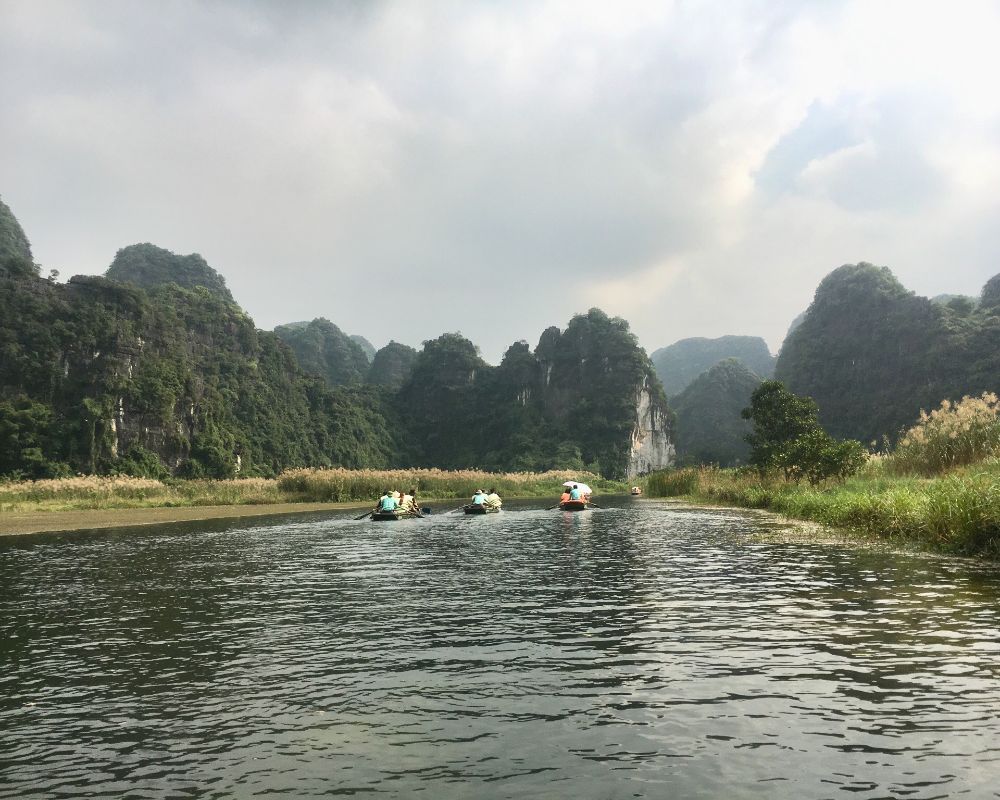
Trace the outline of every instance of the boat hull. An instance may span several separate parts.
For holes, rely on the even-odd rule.
[[[560,503],[561,510],[566,511],[582,511],[587,510],[588,506],[587,501],[577,500],[572,500],[566,501]]]
[[[418,514],[410,512],[380,511],[371,513],[371,519],[375,521],[396,521],[406,519],[411,519],[418,518]]]
[[[482,514],[497,513],[500,509],[497,507],[490,507],[482,505],[471,504],[464,506],[464,514]]]

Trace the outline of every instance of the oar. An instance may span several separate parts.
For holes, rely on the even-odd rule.
[[[354,521],[359,521],[364,518],[371,515],[374,511],[366,511],[365,513],[359,516],[354,518]]]
[[[455,512],[463,510],[465,507],[464,503],[463,505],[444,513],[455,513]]]
[[[549,507],[546,509],[544,510],[552,510],[561,506],[561,502]]]
[[[593,507],[595,508],[601,509],[605,508],[593,502],[589,502],[588,505]]]

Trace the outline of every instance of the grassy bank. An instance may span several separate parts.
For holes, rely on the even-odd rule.
[[[584,479],[596,492],[617,493],[627,490],[624,484],[605,480],[595,475],[554,471],[543,473],[489,473],[476,471],[414,470],[387,471],[330,469],[324,470],[301,469],[285,472],[276,479],[251,478],[230,480],[180,480],[162,481],[142,478],[89,476],[64,479],[0,483],[0,512],[18,512],[132,508],[262,504],[298,502],[373,502],[384,490],[417,488],[419,500],[467,498],[477,489],[495,487],[503,498],[558,496],[560,484],[567,479]]]
[[[874,458],[860,474],[846,481],[816,487],[788,482],[776,477],[761,476],[751,470],[728,470],[706,467],[654,473],[646,479],[645,491],[648,496],[680,497],[693,502],[765,509],[798,519],[808,520],[900,541],[913,542],[938,551],[966,555],[983,555],[1000,560],[1000,460],[994,459],[955,469],[929,478],[895,474],[899,464]]]

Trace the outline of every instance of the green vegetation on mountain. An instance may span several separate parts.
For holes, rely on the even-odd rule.
[[[258,330],[242,310],[201,287],[186,289],[171,282],[148,291],[95,276],[76,276],[63,286],[28,274],[0,281],[0,439],[4,443],[0,473],[39,478],[66,474],[122,472],[158,477],[170,473],[191,476],[269,475],[291,466],[387,466],[391,456],[385,437],[392,411],[377,389],[330,391],[320,379],[306,376],[276,335]]]
[[[368,362],[371,363],[376,353],[376,348],[363,336],[356,334],[350,336],[350,339],[360,347],[366,356]]]
[[[275,334],[290,347],[300,365],[305,371],[320,376],[330,387],[345,386],[360,386],[364,381],[369,369],[369,360],[361,346],[331,321],[319,317],[304,325],[279,326],[274,329]]]
[[[722,360],[732,358],[739,359],[748,369],[763,378],[772,376],[775,361],[763,339],[758,337],[730,335],[712,339],[698,337],[683,339],[669,346],[656,350],[651,356],[651,360],[668,396],[679,394],[697,377]]]
[[[16,245],[0,262],[0,476],[43,478],[75,473],[200,478],[271,475],[295,467],[389,468],[404,467],[488,468],[496,471],[592,468],[615,478],[669,460],[673,418],[651,364],[624,322],[595,309],[573,318],[565,330],[547,329],[534,354],[524,341],[511,346],[500,367],[482,361],[475,346],[457,333],[426,341],[420,353],[394,342],[376,353],[371,365],[361,343],[324,318],[261,331],[231,297],[221,276],[198,255],[179,256],[148,243],[120,249],[105,277],[75,276],[64,285],[40,277],[17,221],[4,206],[3,231]]]
[[[686,465],[711,464],[730,467],[747,462],[750,452],[746,437],[751,431],[751,425],[741,415],[742,410],[750,405],[752,394],[761,382],[762,378],[751,371],[739,359],[724,359],[700,375],[679,394],[669,400],[677,418],[676,439],[678,463]]]
[[[177,256],[150,244],[120,250],[106,277],[74,276],[65,285],[41,278],[24,252],[7,253],[0,266],[0,476],[43,478],[77,473],[200,478],[271,475],[295,467],[383,468],[396,466],[487,467],[494,470],[596,467],[608,475],[623,476],[629,468],[631,437],[638,424],[640,397],[665,439],[672,419],[650,364],[623,320],[611,319],[596,309],[574,318],[564,332],[549,328],[534,354],[524,342],[513,345],[500,367],[487,366],[472,343],[455,333],[426,342],[420,354],[395,342],[380,351],[370,366],[362,346],[324,318],[262,332],[228,294],[223,279],[198,256]],[[11,215],[8,230],[20,229]]]
[[[983,296],[975,309],[961,299],[940,305],[906,290],[887,268],[864,263],[840,267],[822,280],[802,323],[785,339],[774,374],[795,393],[810,396],[818,403],[820,423],[833,435],[869,442],[895,437],[921,410],[936,407],[945,397],[958,397],[996,390],[1000,375],[1000,276],[995,277],[984,287]]]
[[[108,279],[124,283],[130,283],[148,290],[172,283],[187,289],[202,287],[214,296],[231,303],[234,301],[222,275],[208,265],[204,258],[196,253],[182,256],[149,243],[130,245],[119,250],[105,275]]]
[[[534,353],[524,341],[510,346],[498,368],[489,366],[479,356],[474,344],[458,334],[447,334],[425,344],[399,394],[400,410],[416,440],[422,443],[424,461],[446,468],[471,467],[541,471],[557,468],[588,468],[609,477],[623,478],[629,470],[630,436],[636,427],[638,394],[646,392],[659,436],[672,437],[673,417],[652,366],[623,319],[609,317],[597,308],[574,317],[563,332],[553,326],[543,333]]]
[[[941,294],[930,298],[932,303],[946,306],[964,315],[975,309],[979,302],[978,298],[964,295],[952,294]]]
[[[32,263],[33,259],[29,241],[22,227],[9,208],[0,197],[0,265],[12,259],[22,262]]]
[[[368,371],[367,380],[368,384],[383,386],[395,390],[399,389],[409,377],[417,358],[417,351],[406,345],[391,340],[387,345],[380,349],[375,353]]]

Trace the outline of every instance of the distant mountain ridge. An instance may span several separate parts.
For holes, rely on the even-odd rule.
[[[733,358],[740,360],[748,369],[763,378],[769,378],[773,373],[775,358],[771,354],[765,341],[760,337],[736,335],[728,335],[715,338],[694,337],[683,339],[653,352],[650,358],[668,396],[677,395],[701,374],[722,360]]]
[[[762,377],[751,371],[740,359],[731,358],[722,360],[700,375],[680,393],[670,400],[677,418],[676,438],[678,463],[685,465],[712,464],[730,467],[747,462],[750,449],[744,437],[751,432],[751,424],[741,417],[741,411],[750,405],[752,393],[762,381]]]

